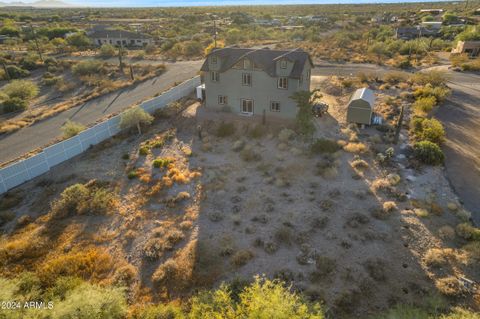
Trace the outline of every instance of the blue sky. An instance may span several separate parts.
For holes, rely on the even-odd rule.
[[[346,4],[351,3],[385,3],[408,2],[420,2],[419,0],[338,0],[259,0],[179,0],[175,1],[169,0],[60,0],[68,3],[81,5],[81,6],[104,7],[162,7],[195,6],[207,6],[218,5],[222,6],[227,5],[268,5],[291,4],[329,4],[342,3]],[[23,1],[21,0],[3,0],[4,2]],[[36,0],[23,0],[25,2],[33,2]],[[422,2],[427,2],[430,0],[424,0]]]

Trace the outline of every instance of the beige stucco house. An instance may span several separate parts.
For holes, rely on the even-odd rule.
[[[458,41],[457,46],[453,48],[451,53],[454,54],[460,54],[465,53],[469,55],[471,57],[475,57],[479,55],[480,53],[480,41]]]
[[[290,98],[296,91],[308,91],[310,87],[310,78],[313,65],[309,54],[300,49],[288,50],[253,49],[229,47],[214,50],[209,54],[201,68],[203,80],[205,85],[205,106],[210,109],[227,111],[247,116],[260,115],[264,114],[269,117],[295,118],[297,111],[296,103]]]

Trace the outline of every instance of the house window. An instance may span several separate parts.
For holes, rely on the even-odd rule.
[[[253,115],[253,100],[246,99],[242,99],[241,102],[241,113],[249,115]]]
[[[225,96],[219,95],[218,98],[218,104],[223,105],[227,104],[228,102],[227,96]]]
[[[251,86],[252,79],[251,78],[251,74],[249,73],[243,73],[242,76],[242,85],[247,86]]]
[[[303,74],[301,74],[299,80],[299,85],[302,85],[303,83]]]
[[[211,63],[213,64],[217,64],[217,57],[216,56],[212,56],[211,59]]]
[[[270,104],[270,111],[273,112],[280,112],[280,102],[275,101],[271,101]]]
[[[288,78],[286,77],[281,77],[279,78],[278,79],[278,88],[283,89],[288,89]]]
[[[281,60],[280,63],[280,68],[282,69],[286,69],[287,67],[287,61],[285,60]]]
[[[211,74],[211,81],[214,82],[218,82],[219,80],[219,73],[214,71],[212,71]]]
[[[243,62],[243,68],[246,69],[250,69],[251,67],[251,65],[250,60],[246,59],[244,59]]]

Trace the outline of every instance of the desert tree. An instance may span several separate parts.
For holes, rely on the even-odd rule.
[[[120,128],[125,129],[135,127],[137,128],[139,134],[141,134],[141,124],[147,125],[151,124],[154,118],[138,106],[133,108],[126,111],[121,115]]]
[[[311,139],[315,130],[315,127],[313,123],[314,117],[313,118],[312,108],[316,100],[322,97],[321,93],[317,89],[312,91],[303,91],[295,92],[290,98],[294,100],[297,104],[298,109],[296,117],[296,128],[299,133],[305,137]]]

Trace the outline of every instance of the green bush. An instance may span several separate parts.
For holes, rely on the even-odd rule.
[[[16,66],[11,65],[6,67],[8,73],[11,79],[17,79],[27,77],[31,74],[30,73],[29,71],[17,66]]]
[[[128,179],[133,179],[138,177],[138,172],[135,170],[131,170],[133,171],[129,171],[127,175]]]
[[[429,84],[433,86],[442,86],[446,84],[447,78],[446,74],[444,72],[438,71],[430,71],[428,72],[418,72],[411,76],[410,80],[414,83],[420,85],[425,85]]]
[[[112,57],[116,55],[116,50],[114,46],[109,44],[104,44],[100,47],[99,54],[102,57]]]
[[[426,140],[437,144],[441,144],[445,139],[445,131],[443,125],[438,120],[434,119],[428,119],[420,117],[413,117],[410,123],[410,130],[413,135],[414,139],[418,141]]]
[[[428,113],[436,106],[437,102],[436,98],[433,96],[430,96],[426,97],[421,97],[416,100],[413,104],[414,109],[417,113],[422,114]]]
[[[138,133],[141,134],[141,126],[142,124],[146,125],[150,125],[154,118],[140,107],[137,106],[126,111],[121,114],[121,120],[119,125],[121,129],[126,129],[134,127],[137,127]]]
[[[161,168],[166,167],[172,162],[170,159],[166,158],[158,158],[153,161],[153,166],[157,168]]]
[[[34,82],[26,80],[15,80],[4,86],[2,90],[8,97],[13,98],[19,98],[28,101],[38,95],[39,91],[38,86]]]
[[[92,75],[105,73],[104,72],[103,62],[92,60],[88,60],[86,61],[82,61],[78,63],[72,67],[72,73],[79,76]]]
[[[17,97],[12,97],[14,98],[7,98],[2,104],[2,108],[4,113],[8,113],[13,112],[26,110],[28,107],[28,102],[24,100]]]
[[[339,150],[340,150],[340,147],[336,141],[328,139],[322,138],[320,138],[315,141],[311,146],[311,152],[315,154],[324,153],[334,153]]]
[[[436,144],[429,141],[422,141],[414,144],[414,151],[415,157],[425,164],[434,165],[438,165],[443,163],[444,159],[444,155],[440,147]]]
[[[74,122],[70,120],[66,120],[68,121],[62,126],[63,137],[67,139],[72,137],[75,136],[87,128],[83,125],[79,123]]]
[[[425,85],[425,86],[418,88],[414,91],[414,96],[417,98],[431,97],[431,96],[435,97],[436,101],[436,102],[440,102],[444,100],[450,93],[450,89],[446,87],[442,86],[433,86],[429,84]]]
[[[145,146],[143,146],[139,148],[139,155],[145,156],[149,154],[150,152],[150,151],[149,147]]]

